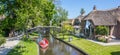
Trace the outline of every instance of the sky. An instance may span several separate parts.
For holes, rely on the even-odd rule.
[[[96,5],[96,9],[99,10],[108,10],[114,8],[118,8],[116,7],[120,6],[120,0],[61,0],[61,6],[68,11],[68,18],[71,19],[75,18],[80,15],[80,12],[81,8],[84,8],[85,12],[85,16],[86,15],[93,10],[93,6]]]

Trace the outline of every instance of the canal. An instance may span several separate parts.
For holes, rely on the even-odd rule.
[[[49,46],[46,48],[45,49],[39,48],[39,55],[83,55],[83,54],[70,46],[60,41],[55,39],[56,38],[50,37],[44,37],[47,38],[49,41]]]

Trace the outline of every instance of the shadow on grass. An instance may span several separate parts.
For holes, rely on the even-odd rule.
[[[112,52],[111,55],[120,55],[120,51],[116,51],[118,52]]]
[[[22,53],[27,51],[23,49],[27,47],[20,46],[16,46],[15,48],[10,51],[7,55],[24,55]]]
[[[65,40],[69,38],[67,38],[60,38],[58,39]]]
[[[82,38],[79,38],[75,40],[80,40]]]
[[[32,43],[34,41],[30,40],[21,40],[24,42],[28,43]]]
[[[32,39],[24,37],[25,38],[20,39],[24,42],[30,43],[33,42]]]

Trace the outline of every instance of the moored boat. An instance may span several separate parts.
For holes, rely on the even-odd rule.
[[[39,44],[41,47],[41,48],[45,48],[48,47],[49,43],[47,39],[46,38],[42,38],[44,39],[40,41]]]

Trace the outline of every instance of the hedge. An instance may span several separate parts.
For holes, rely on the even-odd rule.
[[[97,35],[108,35],[109,31],[109,28],[105,26],[97,26],[95,31]]]

